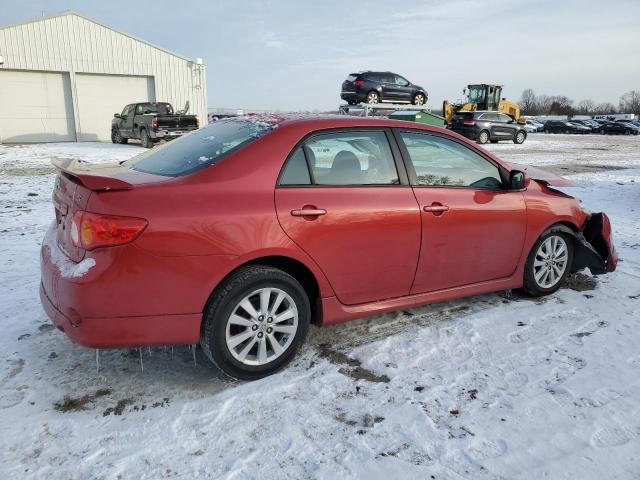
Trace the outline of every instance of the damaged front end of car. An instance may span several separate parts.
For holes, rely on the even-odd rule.
[[[572,232],[575,239],[574,250],[574,255],[572,269],[573,272],[588,268],[593,275],[597,275],[612,272],[616,269],[618,258],[613,242],[611,224],[608,217],[605,213],[590,213],[582,228],[579,232]]]

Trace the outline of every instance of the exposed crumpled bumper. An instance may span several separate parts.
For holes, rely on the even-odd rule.
[[[616,268],[618,260],[618,256],[613,243],[613,238],[610,220],[605,213],[593,213],[588,219],[580,232],[576,235],[576,239],[572,271],[577,271],[587,267],[595,275],[613,272]]]

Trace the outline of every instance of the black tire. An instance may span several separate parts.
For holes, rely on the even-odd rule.
[[[147,148],[152,148],[153,146],[153,142],[146,129],[142,128],[140,132],[140,136],[142,147]]]
[[[117,144],[127,144],[129,139],[121,137],[119,130],[115,129],[112,129],[111,135],[111,139],[112,143]]]
[[[424,94],[420,92],[419,92],[415,94],[413,98],[413,104],[416,105],[422,106],[423,105],[426,103],[426,98]]]
[[[381,99],[379,93],[374,90],[367,92],[366,103],[371,104],[379,104]]]
[[[547,129],[545,129],[544,128],[543,133],[549,134],[551,132]]]
[[[568,129],[565,129],[564,133],[566,134],[570,134],[572,132]]]
[[[535,243],[527,259],[524,272],[523,287],[524,292],[531,296],[537,297],[550,294],[558,290],[565,281],[567,276],[570,274],[573,260],[573,249],[574,243],[573,238],[570,234],[551,228],[543,233]],[[568,253],[567,263],[564,272],[558,281],[550,287],[546,288],[538,283],[535,277],[534,263],[538,250],[543,242],[553,236],[559,236],[565,241]]]
[[[513,140],[514,143],[517,144],[521,144],[525,141],[527,136],[525,132],[521,130],[517,132]]]
[[[245,380],[254,380],[273,374],[291,361],[306,339],[311,317],[310,303],[306,292],[295,278],[283,271],[269,266],[254,265],[241,268],[230,275],[215,291],[205,309],[200,343],[206,356],[224,373],[234,378]],[[278,288],[287,293],[293,300],[298,312],[298,324],[294,339],[280,356],[263,365],[247,365],[234,358],[226,342],[226,329],[229,318],[241,300],[252,292],[265,287]]]
[[[490,139],[490,135],[489,131],[485,130],[482,130],[478,135],[477,139],[477,143],[482,144],[486,144]]]

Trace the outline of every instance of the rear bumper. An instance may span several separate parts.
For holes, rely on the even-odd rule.
[[[573,265],[573,270],[576,271],[584,268],[588,268],[595,275],[613,272],[617,268],[618,256],[613,241],[612,231],[610,221],[608,217],[605,213],[593,213],[586,222],[582,230],[576,237],[576,241]]]
[[[44,310],[55,327],[66,334],[73,342],[86,347],[95,348],[110,348],[154,345],[191,344],[199,342],[199,335],[194,336],[188,332],[199,331],[202,314],[155,316],[102,318],[83,318],[76,314],[70,317],[61,312],[53,303],[47,294],[42,283],[40,289],[40,299]]]
[[[190,344],[199,342],[202,315],[201,308],[211,291],[209,287],[205,287],[202,292],[197,292],[198,284],[203,284],[203,277],[191,270],[190,259],[179,258],[163,259],[150,256],[132,246],[126,246],[119,249],[98,249],[90,253],[95,264],[84,272],[74,271],[72,262],[64,257],[59,249],[52,253],[57,246],[45,241],[41,249],[41,275],[40,298],[44,310],[54,325],[76,343],[87,347],[98,348],[151,345]],[[175,275],[178,268],[188,269],[191,274]],[[204,268],[215,268],[214,264],[198,257],[198,261],[209,264]]]
[[[164,129],[160,128],[157,130],[152,130],[149,132],[149,136],[154,139],[173,138],[179,137],[185,134],[198,129],[194,126],[190,126],[183,129]]]
[[[341,99],[347,101],[355,101],[362,102],[366,100],[366,94],[353,91],[342,91],[341,94]]]
[[[476,126],[468,126],[470,127],[455,128],[451,128],[452,131],[472,140],[477,140],[478,135],[481,129]]]

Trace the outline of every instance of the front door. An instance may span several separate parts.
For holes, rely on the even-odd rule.
[[[401,147],[410,160],[408,164],[409,174],[422,214],[422,247],[412,293],[430,292],[504,278],[513,274],[517,267],[522,251],[526,230],[526,211],[523,192],[504,190],[502,177],[498,166],[475,150],[457,141],[434,134],[420,133],[413,131],[403,131],[398,134]]]
[[[407,295],[410,291],[419,255],[421,230],[420,212],[411,188],[398,173],[399,156],[392,154],[389,139],[391,134],[383,129],[373,130],[349,130],[310,135],[290,156],[281,176],[275,195],[276,208],[279,221],[287,235],[317,263],[327,277],[340,302],[351,305]]]

